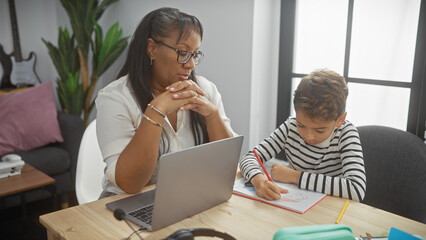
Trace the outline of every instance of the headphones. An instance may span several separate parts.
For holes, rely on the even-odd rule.
[[[201,236],[213,237],[217,237],[226,240],[236,240],[235,238],[230,235],[226,233],[220,232],[213,229],[205,228],[196,228],[194,229],[181,229],[168,236],[165,240],[194,240],[194,237]]]

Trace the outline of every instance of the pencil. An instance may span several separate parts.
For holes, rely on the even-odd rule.
[[[253,149],[253,153],[254,153],[257,159],[265,174],[269,180],[269,181],[273,182],[271,178],[265,168],[258,155],[255,150],[256,149]]]
[[[337,225],[340,221],[349,203],[349,202],[347,199],[341,211],[337,220],[336,219],[336,223]]]

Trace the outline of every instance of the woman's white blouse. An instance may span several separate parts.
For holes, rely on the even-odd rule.
[[[124,192],[116,185],[115,175],[116,164],[121,153],[133,137],[141,121],[143,114],[137,103],[137,99],[126,75],[117,80],[112,82],[104,88],[98,92],[96,101],[97,115],[97,135],[99,144],[103,158],[106,164],[105,173],[102,184],[105,191],[119,194]],[[160,143],[160,154],[162,154],[168,149],[163,149],[165,144],[170,152],[175,152],[195,145],[195,143],[190,124],[190,118],[189,111],[178,111],[177,118],[177,131],[174,130],[166,117],[163,127],[163,131],[167,133],[169,142],[164,144]],[[204,77],[197,76],[198,85],[206,93],[206,97],[212,104],[216,106],[223,121],[227,128],[234,136],[238,135],[231,129],[230,119],[226,116],[220,94],[215,85]],[[158,170],[157,167],[149,183],[155,183],[157,176]]]

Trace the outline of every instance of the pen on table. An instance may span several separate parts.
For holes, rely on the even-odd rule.
[[[349,203],[349,202],[347,199],[341,211],[337,220],[336,219],[336,223],[337,225],[340,221]]]
[[[253,151],[253,152],[255,156],[263,170],[265,174],[269,180],[269,181],[273,182],[271,178],[265,168],[263,164],[255,150],[254,148]]]

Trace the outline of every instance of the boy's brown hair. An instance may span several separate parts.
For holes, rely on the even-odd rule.
[[[345,113],[346,101],[348,94],[348,88],[344,77],[341,76],[333,71],[324,69],[315,71],[304,77],[302,79],[295,92],[293,101],[295,110],[301,110],[312,119],[316,118],[324,121],[337,120],[344,111]]]

